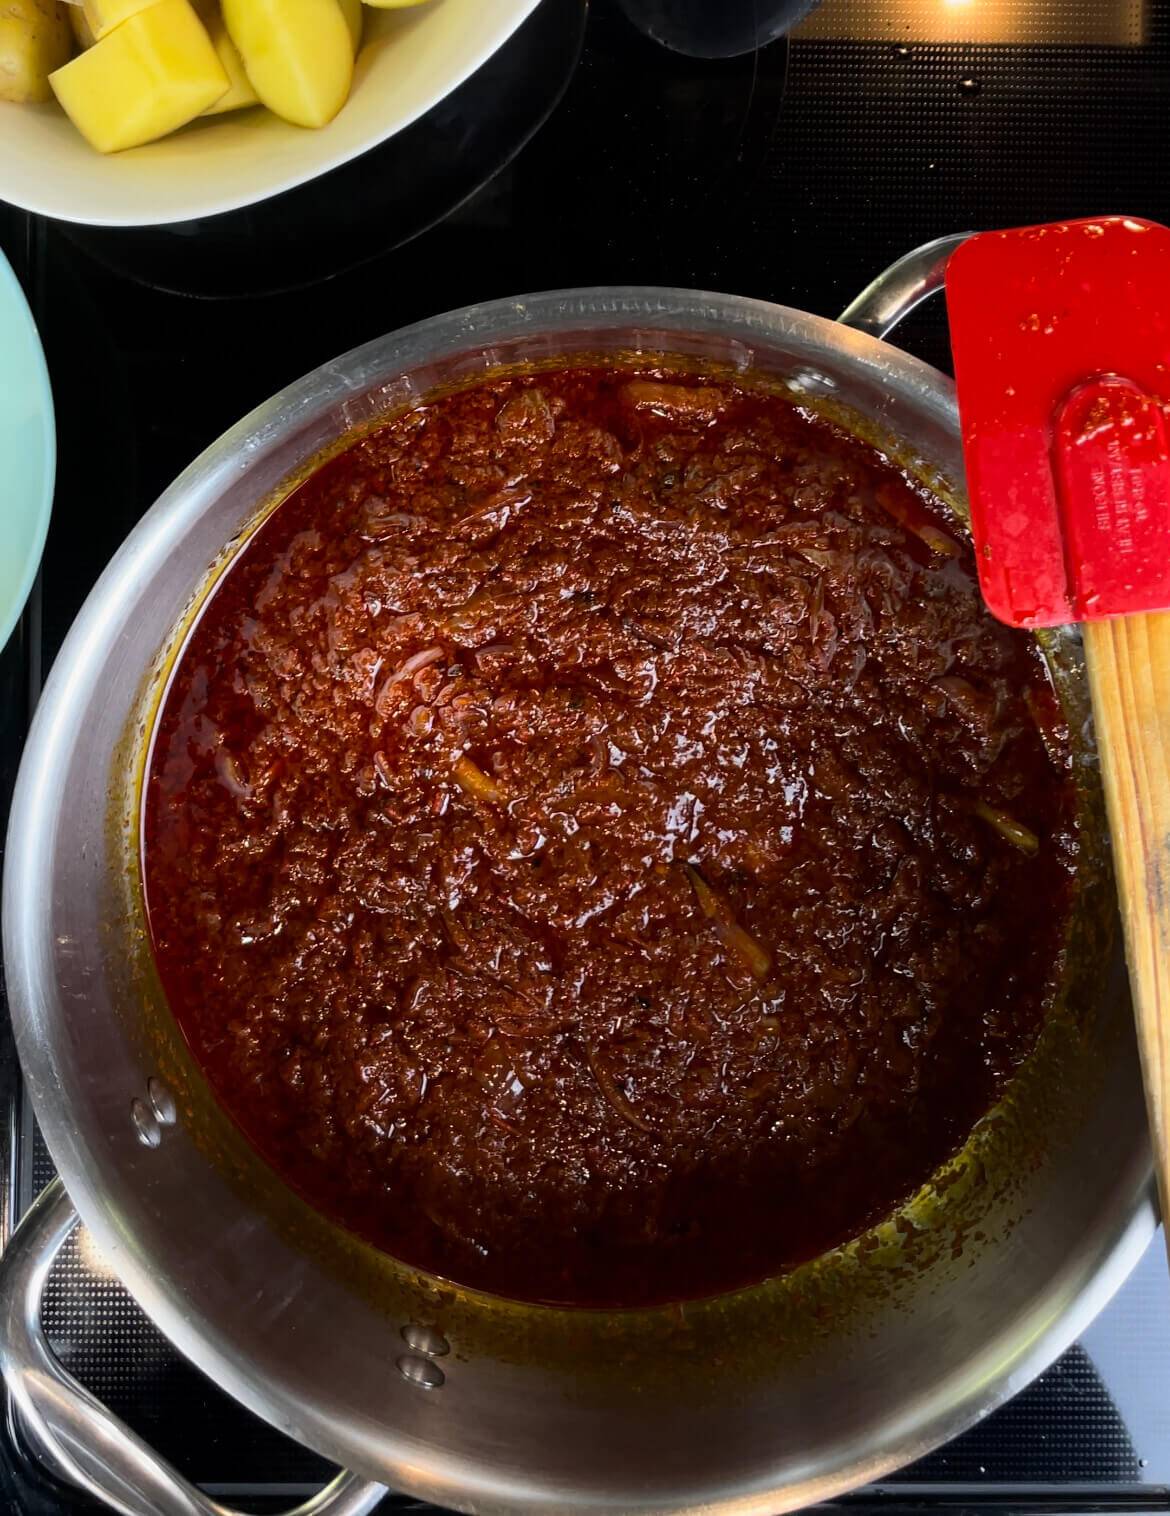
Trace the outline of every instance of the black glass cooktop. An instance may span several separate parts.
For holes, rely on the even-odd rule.
[[[18,632],[0,656],[0,812],[6,805],[25,723],[41,677],[82,599],[122,537],[171,478],[226,426],[298,375],[357,343],[445,308],[540,288],[630,282],[695,286],[756,295],[831,316],[899,253],[946,232],[1119,210],[1170,222],[1170,0],[825,0],[789,35],[735,58],[686,56],[648,39],[629,18],[655,30],[693,5],[705,52],[745,23],[772,37],[781,6],[751,0],[597,0],[545,0],[507,48],[435,112],[371,156],[270,206],[173,230],[117,232],[62,228],[0,206],[0,242],[29,293],[45,347],[58,410],[59,484],[41,583]],[[1085,1339],[1035,1384],[969,1434],[888,1482],[839,1505],[1060,1511],[1170,1508],[1170,1286],[1160,1241]],[[214,1497],[254,1510],[276,1510],[323,1482],[326,1465],[242,1412],[178,1360],[121,1291],[83,1234],[66,1251],[52,1274],[45,1320],[64,1360],[76,1374]],[[53,1171],[20,1098],[8,1044],[0,1042],[0,1222],[9,1225]],[[45,1473],[10,1426],[0,1456],[3,1508],[36,1516],[86,1507]],[[922,357],[946,365],[942,312],[925,307],[898,336]]]

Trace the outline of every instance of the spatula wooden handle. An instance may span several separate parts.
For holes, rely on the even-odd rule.
[[[1128,965],[1163,1218],[1170,1218],[1170,722],[1170,611],[1086,623],[1083,630],[1102,777],[1109,819]]]

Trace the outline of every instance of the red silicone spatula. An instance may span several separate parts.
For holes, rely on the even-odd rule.
[[[946,270],[946,289],[975,543],[982,590],[993,613],[1013,626],[1031,627],[1082,621],[1099,754],[1110,827],[1163,1215],[1170,1216],[1170,448],[1170,230],[1141,220],[1112,217],[977,235],[956,250]]]

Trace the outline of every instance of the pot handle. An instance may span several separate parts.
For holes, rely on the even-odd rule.
[[[52,1182],[27,1212],[0,1257],[0,1371],[25,1426],[56,1472],[123,1516],[238,1516],[206,1496],[159,1456],[64,1369],[50,1347],[41,1322],[41,1296],[52,1262],[80,1218],[59,1177]],[[386,1493],[385,1487],[343,1471],[317,1494],[294,1509],[287,1516],[368,1516]]]
[[[884,337],[924,300],[943,287],[946,266],[952,253],[974,233],[966,232],[940,237],[909,252],[892,264],[852,301],[838,318],[840,323],[880,338]]]

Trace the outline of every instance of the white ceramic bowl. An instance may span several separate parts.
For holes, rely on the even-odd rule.
[[[98,154],[82,139],[55,103],[31,106],[0,103],[0,198],[31,211],[68,221],[111,226],[150,225],[200,218],[243,207],[299,185],[377,145],[429,110],[485,62],[535,8],[539,0],[430,0],[425,4],[395,11],[366,7],[365,33],[350,97],[336,119],[318,131],[288,125],[260,108],[200,120],[166,138],[110,156]]]

